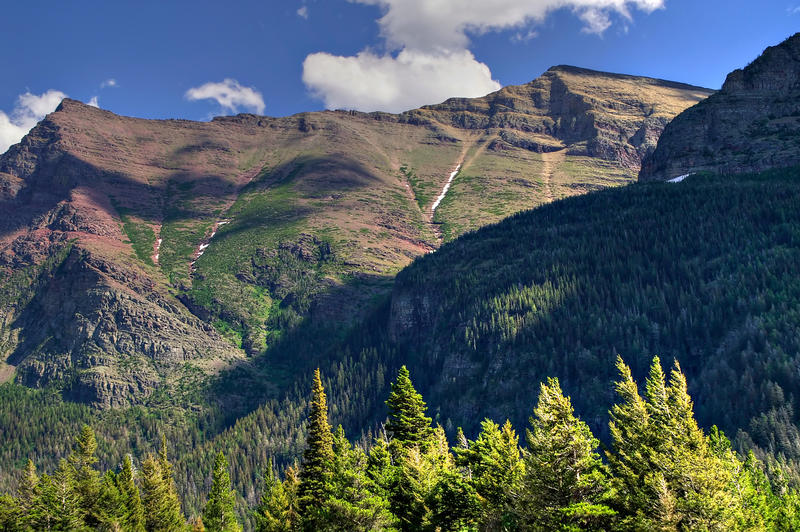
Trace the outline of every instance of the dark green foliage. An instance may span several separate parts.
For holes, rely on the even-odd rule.
[[[431,419],[425,415],[427,408],[422,397],[413,386],[410,379],[410,374],[406,366],[401,366],[396,381],[392,384],[390,396],[386,402],[389,412],[389,418],[386,429],[391,438],[391,442],[399,449],[406,450],[414,446],[424,446],[428,444],[432,436]]]
[[[597,450],[599,444],[586,424],[575,417],[570,398],[564,396],[558,380],[552,378],[542,384],[538,403],[530,420],[531,427],[527,432],[528,448],[524,455],[525,470],[517,500],[517,511],[523,527],[534,530],[569,529],[573,527],[596,529],[605,529],[615,512],[606,506],[610,489],[608,477]]]
[[[237,532],[241,530],[241,526],[237,522],[234,508],[235,496],[232,490],[228,469],[228,462],[221,451],[215,460],[212,477],[212,483],[207,502],[202,515],[202,522],[206,530],[210,532]]]
[[[506,421],[502,428],[488,418],[481,423],[482,430],[475,441],[466,441],[461,431],[458,439],[463,439],[454,450],[457,464],[461,467],[477,493],[481,502],[482,510],[481,528],[491,530],[515,530],[518,526],[514,506],[521,487],[521,483],[525,469],[521,456],[518,438],[510,422]]]
[[[328,418],[327,400],[322,383],[319,368],[314,375],[306,441],[307,447],[303,454],[303,461],[301,467],[299,491],[299,508],[303,517],[303,530],[319,530],[325,520],[324,509],[321,503],[331,495],[332,491],[331,477],[334,457],[333,448],[333,439]]]
[[[608,469],[597,452],[598,442],[587,425],[575,416],[571,402],[554,378],[542,384],[524,449],[519,447],[517,435],[509,421],[501,427],[486,419],[478,437],[472,442],[459,431],[457,448],[451,449],[443,428],[408,424],[426,435],[425,439],[402,446],[395,457],[385,437],[376,438],[370,450],[351,444],[341,425],[331,434],[326,396],[318,369],[314,374],[306,452],[299,477],[295,466],[285,468],[283,481],[268,460],[261,499],[252,513],[254,529],[261,532],[334,531],[377,531],[646,530],[796,530],[800,522],[800,496],[779,479],[787,474],[779,460],[763,465],[751,452],[743,462],[716,426],[707,435],[697,426],[685,378],[676,362],[667,379],[656,356],[652,363],[643,399],[627,365],[618,359],[620,378],[615,387],[621,400],[613,406],[610,426],[614,447],[607,452]],[[187,524],[182,516],[164,438],[158,456],[150,455],[142,462],[138,485],[131,459],[126,457],[119,472],[107,471],[101,476],[94,468],[97,443],[90,428],[84,426],[69,461],[62,460],[54,474],[39,477],[29,461],[20,479],[18,497],[0,496],[0,525],[6,530],[241,531],[236,519],[228,463],[222,451],[217,453],[212,476],[212,486],[202,516]],[[425,419],[423,399],[415,391],[406,371],[392,398],[413,397],[412,403],[418,415],[402,416],[411,409],[395,408],[396,419]],[[764,472],[771,469],[772,483]],[[86,500],[93,501],[88,513]]]

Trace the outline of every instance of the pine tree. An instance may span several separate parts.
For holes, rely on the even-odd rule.
[[[19,501],[13,497],[7,494],[2,494],[0,497],[0,530],[11,532],[15,532],[24,530],[23,519],[24,514],[20,507]]]
[[[380,494],[367,474],[367,456],[361,449],[352,447],[340,424],[333,436],[334,457],[331,482],[332,488],[330,496],[324,501],[327,526],[332,530],[370,531],[377,530],[387,530],[392,528],[394,519],[389,510],[389,501]]]
[[[100,523],[99,516],[100,511],[98,507],[100,492],[100,474],[94,467],[98,460],[96,456],[97,444],[94,432],[88,425],[84,425],[76,441],[75,448],[69,458],[69,463],[73,469],[72,475],[75,483],[75,489],[80,501],[80,508],[87,525],[94,528],[98,527]]]
[[[207,503],[202,513],[202,522],[206,530],[210,532],[240,532],[241,528],[237,521],[235,513],[235,495],[231,488],[231,484],[228,469],[228,464],[224,454],[220,451],[215,460],[212,478],[212,484]]]
[[[482,430],[476,441],[467,441],[459,428],[460,445],[454,449],[457,464],[464,470],[464,475],[474,487],[482,502],[481,528],[493,530],[510,530],[516,528],[514,505],[515,496],[519,491],[524,469],[517,436],[510,422],[506,421],[502,428],[487,418],[481,424]]]
[[[391,392],[386,403],[389,410],[389,420],[385,428],[391,437],[391,441],[393,445],[393,452],[397,457],[398,451],[406,450],[416,445],[424,446],[430,443],[433,435],[433,430],[431,426],[431,419],[425,415],[427,407],[422,397],[414,388],[410,378],[410,374],[406,366],[402,366],[398,372],[397,380],[391,385]]]
[[[292,520],[289,499],[283,483],[278,477],[274,469],[272,460],[270,458],[263,480],[264,486],[260,501],[254,512],[255,528],[256,532],[291,532],[294,528]]]
[[[667,384],[657,356],[653,361],[646,387],[646,401],[642,400],[628,367],[619,359],[617,365],[621,378],[615,386],[622,401],[612,407],[610,427],[615,452],[607,454],[620,496],[620,505],[625,526],[658,530],[729,530],[744,520],[740,471],[743,467],[724,436],[716,430],[709,439],[699,427],[694,418],[692,402],[687,391],[686,380],[676,362]]]
[[[334,455],[333,450],[333,439],[328,419],[327,398],[322,384],[319,368],[314,373],[312,389],[312,397],[309,414],[306,445],[301,466],[299,491],[299,508],[302,520],[302,525],[305,530],[321,530],[324,525],[325,517],[319,502],[326,500],[331,493],[331,478]]]
[[[397,469],[393,462],[389,444],[384,437],[376,438],[372,446],[369,451],[366,468],[366,475],[371,480],[374,492],[388,499],[396,480],[397,474]]]
[[[613,512],[604,502],[609,489],[607,475],[597,450],[599,443],[593,436],[588,426],[576,417],[569,397],[564,396],[557,379],[549,378],[547,384],[541,383],[538,403],[530,420],[531,428],[527,432],[528,447],[524,457],[525,471],[516,509],[525,527],[535,530],[553,530],[567,526],[595,529],[604,528]]]
[[[26,467],[21,478],[18,493],[20,511],[27,512],[32,508],[36,495],[36,491],[39,480],[34,463],[29,459],[26,464]]]
[[[165,475],[161,465],[162,457],[156,458],[150,455],[142,463],[142,502],[145,518],[145,527],[148,532],[165,532],[185,529],[185,523],[180,508],[180,503],[174,490],[171,485],[172,481],[171,476],[165,481]]]
[[[35,530],[87,530],[80,505],[80,498],[76,490],[76,483],[73,475],[74,469],[63,459],[52,476],[44,474],[40,477],[37,489],[37,495],[32,509],[28,517],[28,525]]]
[[[124,514],[122,522],[125,530],[133,532],[143,532],[145,523],[144,510],[139,491],[135,483],[134,472],[132,462],[130,455],[126,455],[123,460],[123,466],[121,472],[116,478],[117,486],[122,496],[124,507]]]

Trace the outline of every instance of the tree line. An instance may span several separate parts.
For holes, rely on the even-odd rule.
[[[406,366],[400,368],[387,400],[388,417],[383,429],[370,445],[353,445],[340,425],[334,430],[329,423],[327,398],[319,369],[314,374],[302,459],[278,472],[271,461],[265,465],[261,497],[248,522],[259,532],[344,531],[664,530],[797,530],[800,525],[800,495],[779,481],[770,481],[753,453],[740,457],[722,432],[714,427],[706,434],[697,424],[684,375],[676,361],[667,375],[656,356],[641,392],[627,365],[617,358],[616,400],[610,412],[611,445],[603,450],[587,424],[575,415],[571,399],[563,393],[558,379],[550,378],[540,385],[539,397],[524,434],[525,446],[509,421],[500,425],[486,418],[475,440],[468,439],[460,429],[452,446],[441,426],[433,426],[423,397],[416,391]],[[127,455],[118,468],[102,472],[97,469],[97,441],[91,427],[84,426],[70,455],[51,473],[39,474],[31,460],[21,473],[17,494],[0,496],[0,529],[12,531],[43,530],[173,531],[177,530],[240,531],[226,457],[219,452],[211,473],[211,487],[201,514],[186,521],[163,437],[159,452],[146,456],[137,467]]]

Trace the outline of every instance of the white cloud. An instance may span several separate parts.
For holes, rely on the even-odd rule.
[[[309,15],[308,9],[307,6],[301,6],[297,11],[297,15],[304,19],[308,19]]]
[[[454,96],[471,97],[480,96],[500,88],[500,84],[491,79],[491,72],[485,64],[478,62],[468,50],[443,54],[428,54],[405,49],[395,56],[378,56],[366,51],[354,57],[342,57],[324,53],[310,54],[304,61],[303,80],[316,96],[323,100],[327,108],[333,109],[344,108],[398,112],[429,103],[439,102]]]
[[[53,111],[66,96],[63,92],[51,89],[40,95],[35,95],[29,92],[19,95],[15,106],[10,115],[0,110],[0,153],[4,153],[10,146],[19,142],[44,116]]]
[[[225,110],[236,113],[240,107],[252,110],[259,114],[263,113],[265,106],[262,95],[260,92],[251,87],[243,87],[235,79],[227,79],[218,83],[212,82],[206,83],[198,87],[191,88],[186,92],[185,97],[192,101],[207,99],[213,99]]]
[[[311,54],[304,62],[303,79],[312,93],[323,100],[328,107],[340,105],[361,110],[396,110],[437,102],[449,96],[478,96],[500,86],[492,79],[489,67],[477,61],[469,50],[470,36],[498,30],[519,29],[518,39],[535,36],[530,26],[542,22],[550,12],[564,8],[571,9],[585,24],[584,32],[602,34],[611,24],[611,14],[615,13],[630,20],[632,8],[648,13],[664,7],[664,0],[484,0],[348,0],[354,3],[377,5],[385,11],[378,22],[388,52],[380,56],[367,49],[352,57],[339,57],[324,53]],[[444,72],[440,75],[433,71],[432,64]],[[420,73],[434,78],[421,80]],[[453,92],[453,86],[462,89]]]
[[[87,105],[97,108],[99,108],[98,98],[97,96],[93,96],[87,103]]]
[[[100,88],[103,89],[109,87],[118,87],[118,84],[116,80],[112,78],[111,78],[104,81],[100,84]]]

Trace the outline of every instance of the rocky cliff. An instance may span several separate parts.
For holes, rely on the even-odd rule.
[[[644,160],[639,180],[666,180],[682,175],[704,171],[723,173],[755,172],[800,164],[800,32],[777,46],[767,48],[762,55],[745,68],[730,73],[720,91],[677,116],[665,129],[653,154]]]
[[[177,390],[186,379],[202,379],[268,348],[286,331],[307,323],[323,326],[346,324],[368,310],[377,296],[388,294],[394,274],[413,260],[461,234],[554,199],[631,181],[664,125],[674,115],[708,95],[704,89],[655,80],[557,66],[532,83],[471,100],[458,99],[397,115],[338,112],[305,113],[281,119],[242,114],[201,123],[178,120],[145,120],[123,117],[68,99],[0,159],[0,329],[0,380],[13,378],[32,387],[57,386],[74,399],[105,407],[145,402],[159,386]],[[433,204],[454,171],[458,175],[434,212]]]

